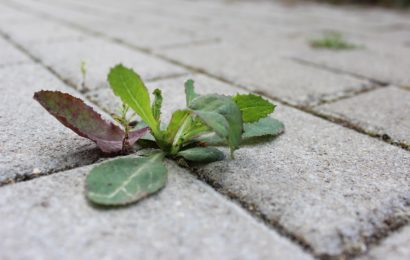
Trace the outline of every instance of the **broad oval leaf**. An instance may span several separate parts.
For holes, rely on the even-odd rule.
[[[246,140],[252,138],[266,136],[276,136],[284,132],[284,124],[280,121],[276,119],[269,117],[265,117],[256,122],[250,123],[245,123],[244,126],[244,132],[242,136],[243,139]]]
[[[159,123],[155,118],[152,112],[149,93],[146,87],[138,74],[131,69],[127,68],[121,64],[114,66],[110,71],[108,75],[108,80],[112,89],[113,89],[114,94],[120,97],[123,103],[124,103],[131,107],[152,130],[154,135],[159,135]]]
[[[242,113],[242,117],[244,122],[254,122],[258,120],[267,116],[273,112],[275,108],[275,105],[271,104],[269,101],[264,99],[260,96],[252,94],[237,94],[236,96],[232,97],[235,102],[238,106]]]
[[[101,150],[106,153],[116,153],[121,151],[123,147],[123,141],[125,134],[121,128],[109,121],[104,120],[100,114],[93,110],[93,108],[85,104],[82,100],[67,93],[63,93],[58,91],[39,91],[34,94],[34,99],[38,101],[45,109],[67,127],[69,128],[79,135],[94,141]],[[129,145],[133,144],[143,135],[148,131],[148,128],[143,128],[129,134]]]
[[[159,190],[166,184],[167,176],[167,170],[163,161],[164,155],[161,153],[157,153],[148,157],[130,158],[120,158],[108,161],[97,166],[91,170],[86,179],[86,195],[89,200],[97,204],[109,206],[117,206],[129,204],[137,201]]]
[[[217,113],[218,112],[199,111],[195,111],[195,114],[208,126],[220,136],[225,139],[229,139],[229,124],[226,118],[222,115]]]
[[[243,127],[242,114],[235,102],[229,96],[215,95],[204,95],[196,98],[192,101],[189,107],[211,128],[220,136],[226,139],[230,147],[232,156],[234,150],[239,148]]]
[[[279,135],[284,132],[284,124],[280,121],[276,119],[269,117],[265,117],[256,122],[250,123],[244,123],[244,131],[242,135],[242,143],[246,143],[248,141],[253,138],[268,136],[273,137]],[[208,133],[195,138],[193,141],[201,142],[210,145],[226,145],[226,141],[219,136],[213,133]]]
[[[176,155],[182,157],[188,161],[204,163],[208,163],[216,161],[223,160],[225,157],[224,153],[216,148],[212,147],[197,147],[188,149],[181,151]]]

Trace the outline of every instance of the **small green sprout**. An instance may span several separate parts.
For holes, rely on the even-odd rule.
[[[327,32],[320,38],[310,40],[310,46],[314,48],[323,48],[337,50],[343,50],[354,49],[359,48],[359,46],[348,42],[346,41],[341,33],[337,32]]]
[[[86,78],[87,70],[87,66],[85,60],[81,60],[80,67],[82,78],[81,85],[84,89],[85,88]]]

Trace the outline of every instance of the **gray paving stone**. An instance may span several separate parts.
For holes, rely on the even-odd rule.
[[[69,8],[51,3],[23,1],[13,1],[20,5],[27,7],[32,11],[38,14],[47,14],[55,19],[60,20],[97,32],[108,34],[113,37],[119,37],[137,42],[138,47],[148,48],[183,44],[211,39],[211,37],[205,35],[193,28],[188,28],[184,23],[180,23],[176,27],[170,19],[165,19],[160,16],[154,17],[148,16],[139,10],[135,10],[133,14],[123,14],[114,16],[111,11],[109,15],[102,12],[100,8],[95,8],[95,12],[85,11],[80,8]],[[141,13],[136,19],[135,12]]]
[[[91,163],[98,159],[99,155],[94,143],[78,136],[73,132],[65,127],[50,115],[36,102],[32,99],[34,92],[43,89],[54,89],[72,93],[78,96],[78,94],[64,85],[47,71],[38,65],[27,64],[12,67],[0,68],[0,95],[3,99],[0,103],[0,183],[20,179],[28,178]]]
[[[28,51],[47,65],[51,67],[62,77],[78,87],[78,89],[93,89],[107,86],[106,80],[109,69],[119,63],[133,67],[139,71],[146,81],[159,77],[165,77],[185,73],[185,70],[179,67],[148,55],[125,47],[117,44],[95,38],[89,38],[82,41],[73,41],[57,42],[46,44],[39,44],[31,46]],[[80,67],[81,61],[85,61],[87,69],[86,82],[86,88],[81,87],[82,77]]]
[[[65,41],[75,39],[80,39],[86,37],[80,32],[69,28],[65,26],[60,25],[56,23],[52,23],[46,20],[42,20],[38,18],[31,19],[25,19],[25,23],[13,23],[9,24],[1,30],[8,35],[12,40],[17,42],[27,48],[30,48],[33,44],[40,43],[44,43],[58,41]]]
[[[366,47],[348,51],[342,51],[338,52],[326,50],[295,51],[293,57],[314,63],[337,69],[372,79],[387,83],[403,86],[410,86],[410,76],[408,72],[410,68],[410,49],[402,46],[395,46],[385,41],[382,43],[378,43],[378,39],[374,39],[373,42],[369,41],[362,43]]]
[[[31,15],[26,13],[18,12],[13,8],[11,8],[7,6],[2,3],[0,3],[1,6],[0,11],[0,28],[6,27],[6,25],[8,25],[11,23],[22,20],[28,19],[32,19],[32,17]]]
[[[285,134],[271,142],[259,145],[242,148],[236,154],[236,160],[219,162],[197,169],[198,174],[220,188],[221,191],[235,196],[260,212],[274,223],[278,223],[300,239],[310,244],[318,255],[338,255],[344,252],[360,252],[366,249],[367,237],[377,236],[379,232],[388,228],[388,220],[395,224],[397,213],[410,216],[410,190],[409,181],[410,153],[398,148],[313,117],[282,106],[278,108],[277,117],[285,123],[286,129]]]
[[[157,194],[138,203],[125,208],[105,209],[91,207],[86,201],[83,193],[85,176],[92,167],[84,167],[21,183],[0,188],[0,198],[1,216],[0,234],[2,238],[0,245],[0,258],[5,259],[213,259],[313,259],[299,248],[262,224],[257,222],[239,207],[224,198],[208,186],[197,180],[185,170],[172,163],[168,163],[168,185]]]
[[[381,136],[388,135],[393,141],[405,144],[410,145],[410,91],[404,90],[391,86],[355,96],[351,98],[341,100],[337,102],[316,107],[315,109],[323,114],[346,120],[372,134],[377,134]]]
[[[393,259],[398,260],[408,260],[410,257],[410,226],[408,226],[403,228],[396,233],[392,234],[387,238],[379,245],[371,250],[366,256],[360,258],[360,259],[373,260]]]
[[[26,56],[19,51],[13,46],[0,36],[0,67],[21,63],[28,62],[29,60]]]
[[[368,82],[356,79],[349,76],[337,74],[323,70],[299,64],[295,62],[285,59],[281,59],[275,51],[267,52],[260,49],[248,49],[244,46],[234,46],[222,43],[209,46],[198,46],[158,51],[162,54],[170,58],[191,66],[198,68],[217,76],[231,81],[246,88],[259,91],[297,105],[313,105],[323,100],[331,99],[349,92],[360,90],[369,87]]]
[[[377,236],[379,232],[387,228],[386,219],[394,223],[397,211],[410,217],[410,198],[410,153],[396,147],[344,128],[307,114],[279,104],[275,117],[285,122],[286,132],[276,139],[257,145],[246,146],[237,151],[235,160],[226,160],[195,169],[196,173],[217,187],[223,192],[249,205],[250,209],[260,213],[268,220],[279,225],[299,239],[312,247],[315,254],[335,256],[348,252],[359,252],[366,249],[365,241],[368,237]],[[186,78],[182,78],[148,83],[150,89],[158,87],[164,90],[164,118],[169,118],[170,110],[184,107],[183,83]],[[238,90],[206,77],[194,75],[198,93],[212,93],[235,94]],[[106,109],[111,109],[117,105],[111,93],[107,90],[91,92],[89,97]]]

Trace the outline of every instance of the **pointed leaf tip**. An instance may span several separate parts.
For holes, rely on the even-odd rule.
[[[194,99],[199,95],[195,92],[194,85],[194,81],[192,79],[188,79],[185,83],[184,85],[185,85],[186,103],[186,104],[188,107],[191,103],[193,99]]]
[[[104,120],[100,114],[96,112],[93,108],[84,103],[84,101],[69,94],[58,91],[39,91],[34,94],[34,99],[40,103],[46,110],[64,125],[72,130],[79,135],[94,141],[101,150],[105,153],[116,153],[121,151],[125,134],[121,128],[109,121]],[[133,134],[129,142],[130,145],[134,144],[138,139],[139,134],[145,134],[149,129],[144,129],[139,132]]]
[[[159,135],[159,122],[155,118],[152,111],[150,97],[147,89],[144,83],[139,75],[131,69],[119,64],[110,70],[108,77],[108,81],[115,95],[121,98],[122,102],[132,108],[151,129],[154,135]]]

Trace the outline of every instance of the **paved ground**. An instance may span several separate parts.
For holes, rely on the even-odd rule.
[[[322,5],[285,6],[271,1],[227,1],[39,0],[0,0],[0,259],[302,259],[323,258],[410,259],[410,13],[377,9],[338,8]],[[238,149],[236,161],[227,160],[187,171],[168,161],[169,183],[159,194],[129,207],[116,210],[103,210],[89,206],[83,196],[84,177],[91,166],[104,160],[92,142],[79,137],[52,118],[32,98],[33,91],[44,89],[58,89],[85,98],[107,113],[119,103],[106,86],[106,75],[109,68],[119,62],[132,67],[144,77],[149,88],[161,87],[165,96],[165,107],[172,110],[184,103],[182,84],[189,77],[195,79],[200,93],[231,93],[253,91],[273,100],[278,106],[276,116],[286,124],[286,133],[268,143]],[[326,31],[339,31],[351,42],[363,47],[354,50],[338,51],[312,49],[306,42]],[[83,59],[89,69],[84,87],[81,83],[80,63]]]

